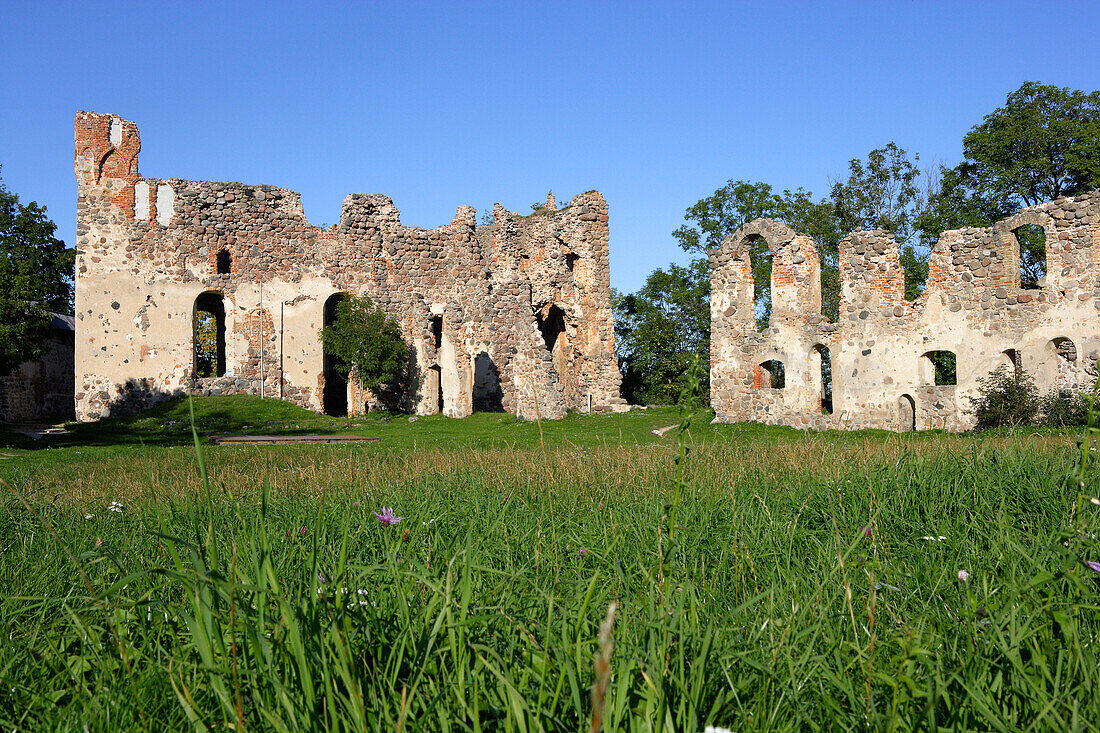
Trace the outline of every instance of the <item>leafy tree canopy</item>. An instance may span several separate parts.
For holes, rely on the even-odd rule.
[[[324,349],[335,357],[337,370],[342,374],[354,376],[361,386],[377,395],[391,388],[404,377],[409,351],[397,322],[365,296],[346,296],[339,301],[332,324],[320,330]]]
[[[74,252],[54,236],[56,225],[46,216],[46,209],[33,202],[25,205],[19,202],[18,196],[7,189],[0,179],[0,375],[8,374],[22,362],[40,358],[51,332],[49,311],[72,313],[72,284]]]
[[[704,364],[709,362],[710,313],[709,308],[710,273],[708,260],[699,258],[686,267],[673,264],[653,272],[638,293],[627,295],[613,292],[617,354],[623,375],[623,398],[638,404],[669,404],[675,402],[684,389],[692,360],[697,357]]]
[[[963,171],[978,193],[995,201],[1004,201],[1014,208],[1033,205],[1100,186],[1100,91],[1090,93],[1027,82],[1008,96],[1005,105],[988,115],[965,136],[963,141],[965,161]]]

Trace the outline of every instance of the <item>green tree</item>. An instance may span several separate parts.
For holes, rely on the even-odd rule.
[[[325,350],[335,357],[336,369],[342,374],[354,377],[362,387],[378,395],[395,390],[406,375],[409,351],[396,320],[389,316],[366,296],[347,296],[338,303],[332,324],[321,329],[320,335]]]
[[[839,231],[846,233],[858,230],[882,229],[890,232],[898,243],[900,263],[904,272],[906,297],[911,300],[919,295],[927,279],[927,247],[919,247],[912,240],[927,200],[919,185],[920,171],[917,166],[919,155],[912,155],[892,141],[884,147],[872,150],[865,161],[857,159],[850,160],[848,180],[834,183],[831,196]]]
[[[1027,82],[1007,97],[1005,106],[989,114],[964,137],[963,143],[968,175],[976,191],[989,199],[1008,202],[1014,208],[1019,205],[1032,206],[1065,195],[1072,195],[1100,186],[1100,92],[1089,93]]]
[[[952,169],[942,168],[941,184],[933,194],[918,223],[923,240],[931,245],[943,231],[965,227],[987,227],[1013,213],[1017,209],[1100,187],[1100,91],[1088,93],[1028,81],[1007,97],[1005,105],[993,111],[967,133],[963,141],[964,160]],[[1034,285],[1045,272],[1045,240],[1040,231],[1020,231],[1023,285]]]
[[[638,293],[624,295],[613,291],[617,356],[623,377],[622,387],[623,397],[634,404],[669,404],[676,401],[686,385],[691,363],[696,356],[703,365],[709,363],[710,314],[709,307],[710,275],[709,262],[699,257],[685,267],[674,264],[652,272]]]
[[[24,205],[19,202],[18,196],[8,190],[0,179],[0,375],[6,375],[23,362],[40,358],[51,332],[51,318],[48,311],[71,313],[74,252],[55,236],[56,225],[47,217],[45,208],[34,202]]]

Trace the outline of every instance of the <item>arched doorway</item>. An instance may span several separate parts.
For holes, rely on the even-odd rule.
[[[343,362],[322,346],[324,350],[323,361],[323,383],[322,406],[325,414],[336,416],[344,416],[348,414],[348,382]],[[323,327],[330,327],[335,320],[338,305],[347,297],[344,293],[335,293],[327,299],[324,306],[323,321]]]
[[[193,315],[193,373],[196,378],[223,377],[226,373],[225,316],[224,298],[220,292],[204,292],[196,298]]]
[[[821,414],[833,414],[833,394],[831,353],[828,347],[821,344],[815,344],[811,350],[811,372],[810,376],[811,382],[816,388],[816,400],[818,409]]]
[[[430,414],[442,414],[444,410],[444,400],[442,390],[441,366],[435,365],[428,368],[426,375],[426,392],[429,397],[432,411]]]
[[[899,397],[898,402],[899,422],[898,426],[899,432],[910,432],[916,430],[916,416],[915,403],[912,397],[908,394],[904,394]]]

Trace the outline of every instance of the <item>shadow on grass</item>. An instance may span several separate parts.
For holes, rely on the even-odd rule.
[[[193,397],[194,429],[202,440],[214,435],[281,435],[346,434],[358,432],[367,425],[402,416],[385,413],[374,413],[368,418],[340,418],[319,414],[278,399],[262,399],[253,395]],[[81,446],[109,446],[143,444],[157,446],[178,446],[192,444],[192,421],[187,397],[179,397],[160,404],[136,415],[124,417],[111,417],[90,423],[69,423],[67,434],[46,437],[38,441],[16,433],[0,433],[0,446],[23,449]]]

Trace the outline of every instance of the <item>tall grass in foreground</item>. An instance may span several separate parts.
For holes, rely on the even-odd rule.
[[[124,487],[144,498],[115,513],[83,494],[54,502],[43,473],[22,474],[5,506],[0,571],[7,594],[0,600],[0,723],[7,728],[363,730],[582,730],[599,718],[604,730],[823,729],[1097,730],[1100,720],[1099,623],[1096,531],[1100,514],[1091,427],[1076,450],[998,439],[945,438],[943,447],[869,443],[832,452],[827,435],[782,445],[753,439],[679,449],[679,464],[669,451],[594,449],[579,457],[533,448],[502,455],[454,456],[436,453],[381,459],[382,470],[355,463],[316,464],[317,452],[218,453],[177,492]],[[385,503],[404,517],[399,525],[383,526],[370,513]],[[250,478],[236,472],[232,455],[258,456]]]

